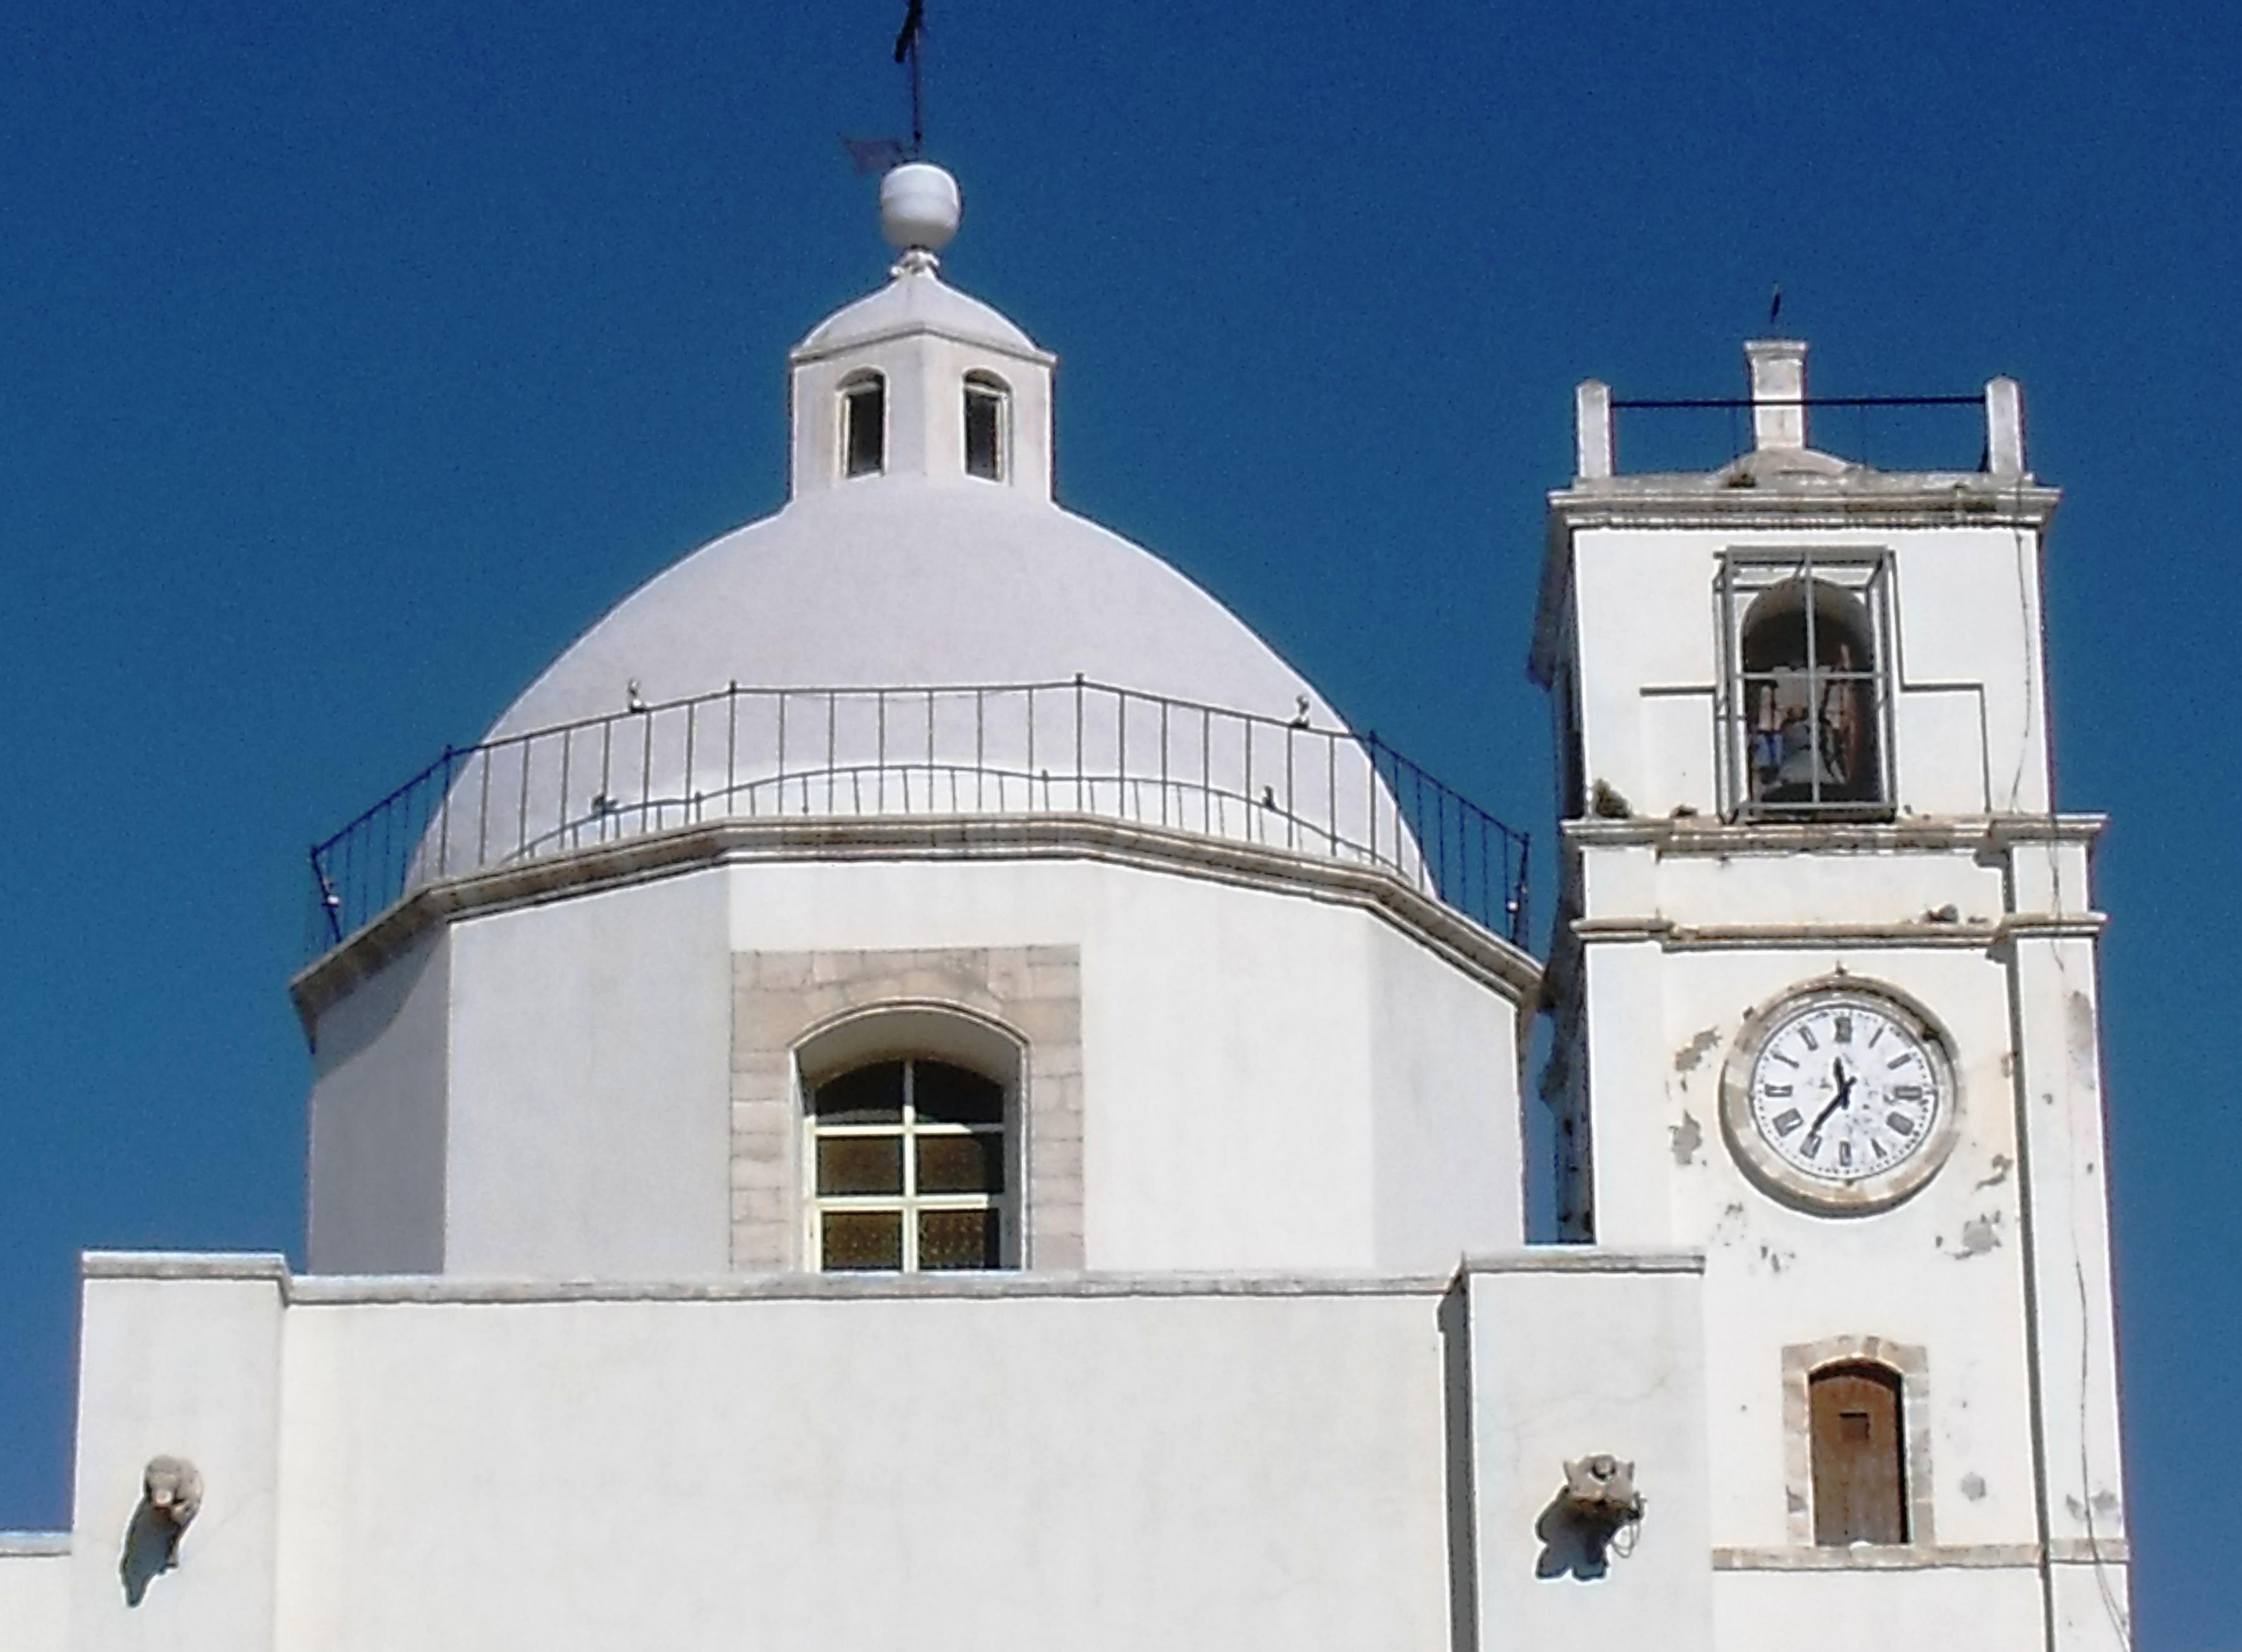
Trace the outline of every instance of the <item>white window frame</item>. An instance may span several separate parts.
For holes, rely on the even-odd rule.
[[[916,1051],[890,1054],[837,1068],[802,1086],[806,1261],[812,1272],[826,1272],[822,1243],[823,1220],[828,1212],[897,1212],[901,1226],[901,1273],[988,1271],[981,1269],[924,1269],[920,1263],[919,1216],[942,1211],[995,1211],[997,1221],[997,1270],[1018,1267],[1018,1206],[1021,1165],[1016,1086],[951,1056]],[[1003,1188],[997,1192],[919,1193],[916,1143],[926,1137],[997,1136]],[[852,1138],[899,1139],[903,1165],[900,1193],[827,1194],[818,1192],[818,1145],[824,1140]],[[897,1060],[904,1065],[902,1116],[896,1123],[828,1125],[821,1123],[816,1102],[820,1088],[850,1073]],[[916,1115],[916,1067],[928,1060],[966,1071],[997,1087],[1002,1097],[997,1124],[987,1125],[923,1120]],[[889,1270],[834,1269],[847,1273]]]
[[[887,375],[874,368],[861,368],[848,374],[838,386],[836,399],[837,427],[836,442],[836,468],[842,480],[860,480],[885,473],[888,468],[890,428]],[[880,411],[880,421],[877,464],[860,472],[850,468],[855,415],[852,403],[860,391],[877,391]]]
[[[962,463],[969,478],[1002,484],[1010,480],[1012,395],[1010,386],[999,376],[983,369],[976,369],[964,375],[961,397],[962,430]],[[983,475],[971,469],[971,406],[977,395],[995,403],[995,447],[993,474]]]

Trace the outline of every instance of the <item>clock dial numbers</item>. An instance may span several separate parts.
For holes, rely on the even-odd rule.
[[[1937,1071],[1919,1034],[1895,1011],[1868,997],[1846,997],[1810,1002],[1793,1009],[1769,1031],[1749,1070],[1749,1123],[1778,1162],[1815,1183],[1842,1186],[1893,1172],[1922,1150],[1935,1134],[1943,1105]]]

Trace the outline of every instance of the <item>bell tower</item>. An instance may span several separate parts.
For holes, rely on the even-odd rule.
[[[2020,387],[2004,378],[1985,386],[1983,460],[1968,471],[1883,471],[1812,447],[1811,416],[1835,404],[1809,396],[1804,343],[1748,343],[1749,449],[1712,472],[1626,473],[1617,461],[1611,391],[1594,380],[1578,388],[1576,477],[1549,497],[1545,567],[1530,670],[1553,698],[1564,851],[1547,998],[1554,1030],[1541,1091],[1554,1113],[1558,1227],[1569,1240],[1703,1249],[1715,1605],[1722,1641],[1746,1643],[1800,1622],[1849,1623],[1843,1645],[1905,1647],[1950,1638],[1959,1622],[1984,1646],[2122,1649],[2128,1602],[2107,1226],[2091,852],[2103,819],[2055,811],[2040,588],[2044,539],[2060,496],[2025,469]]]

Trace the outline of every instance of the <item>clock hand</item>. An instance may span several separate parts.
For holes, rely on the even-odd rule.
[[[1831,1102],[1817,1114],[1808,1133],[1811,1135],[1818,1134],[1822,1127],[1835,1112],[1842,1108],[1849,1108],[1850,1095],[1856,1081],[1855,1077],[1845,1073],[1841,1059],[1833,1063],[1833,1074],[1837,1083],[1837,1093]]]

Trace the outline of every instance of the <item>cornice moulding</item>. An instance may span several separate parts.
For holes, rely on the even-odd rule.
[[[1094,860],[1349,905],[1368,911],[1529,1011],[1540,993],[1541,965],[1530,954],[1485,930],[1389,870],[1084,814],[999,817],[977,816],[755,819],[701,823],[440,880],[413,891],[299,973],[289,988],[308,1038],[325,1010],[433,930],[459,916],[508,910],[725,865],[764,862]]]

